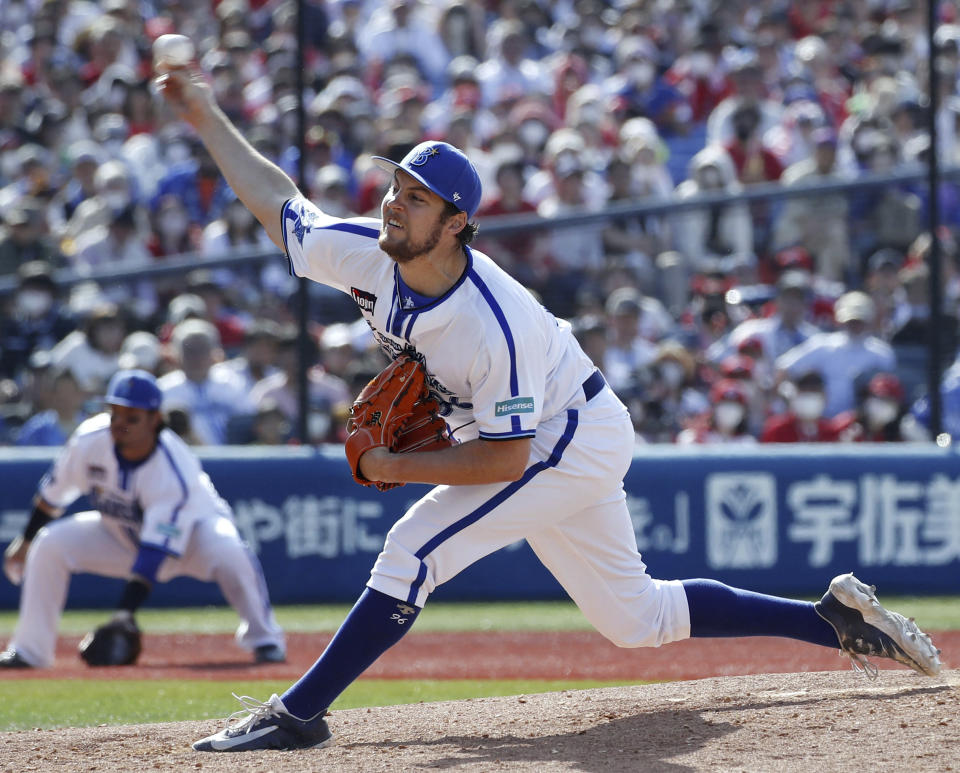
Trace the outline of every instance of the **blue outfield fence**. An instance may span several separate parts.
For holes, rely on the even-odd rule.
[[[850,446],[757,446],[752,448],[652,446],[638,450],[625,482],[629,507],[640,550],[651,574],[659,578],[711,577],[742,587],[779,594],[818,595],[833,575],[851,570],[886,594],[960,593],[960,456],[950,447],[894,444]],[[391,524],[429,487],[410,485],[382,493],[353,483],[340,446],[317,448],[246,448],[201,449],[198,454],[219,491],[233,505],[240,529],[261,560],[274,603],[352,602],[361,590]],[[436,591],[433,598],[447,600],[540,599],[566,598],[562,590],[522,541],[482,560]],[[37,483],[55,454],[44,449],[0,449],[0,544],[6,544],[22,530]],[[184,578],[156,586],[150,605],[183,606],[225,603],[216,586]],[[72,580],[68,603],[72,607],[113,607],[123,583],[80,574]],[[0,608],[16,608],[19,591],[2,577],[0,581]],[[83,499],[72,510],[83,509]]]

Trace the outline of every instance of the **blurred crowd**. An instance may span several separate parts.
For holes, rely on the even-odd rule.
[[[484,191],[476,245],[526,285],[556,315],[565,319],[634,415],[638,443],[902,441],[929,438],[926,347],[930,331],[928,197],[924,182],[747,202],[727,199],[761,183],[806,187],[922,168],[931,152],[925,108],[930,78],[924,4],[902,0],[486,0],[305,0],[301,30],[291,0],[2,0],[0,12],[0,277],[13,289],[0,299],[0,444],[57,445],[97,406],[106,382],[119,367],[142,367],[159,375],[168,425],[197,445],[338,442],[352,396],[385,364],[349,297],[312,285],[306,431],[300,427],[295,282],[282,258],[205,267],[204,261],[246,250],[276,251],[192,133],[158,97],[151,82],[151,42],[165,32],[188,34],[223,109],[256,148],[292,175],[322,209],[337,216],[376,215],[389,177],[369,161],[372,154],[398,158],[423,138],[443,139],[465,150],[481,173]],[[949,180],[940,193],[943,311],[944,429],[960,433],[960,363],[956,364],[959,273],[960,187]],[[960,160],[960,27],[956,1],[937,3],[938,157],[948,168]],[[556,225],[484,236],[484,225],[518,214],[555,219]],[[135,273],[186,253],[195,256],[195,270],[155,276]],[[629,205],[707,198],[709,205],[637,214]],[[306,118],[305,159],[298,156],[297,78],[303,77]],[[568,214],[608,211],[612,216],[584,225],[563,225]],[[302,74],[294,51],[301,32],[308,46]]]

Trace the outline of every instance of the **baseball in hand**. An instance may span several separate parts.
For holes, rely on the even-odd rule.
[[[154,68],[157,73],[161,74],[175,68],[187,67],[195,56],[195,49],[189,38],[180,34],[163,34],[154,41],[152,48],[153,54]]]

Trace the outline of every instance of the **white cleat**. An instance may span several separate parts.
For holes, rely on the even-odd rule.
[[[842,652],[849,656],[855,667],[865,671],[871,677],[877,676],[877,668],[863,656],[886,657],[909,666],[920,673],[929,676],[938,676],[941,670],[940,651],[934,646],[930,637],[919,629],[913,619],[885,609],[876,598],[875,587],[866,585],[849,573],[834,577],[827,592],[815,606],[817,613],[833,627],[839,638]]]

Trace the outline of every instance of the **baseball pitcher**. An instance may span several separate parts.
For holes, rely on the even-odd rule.
[[[621,481],[633,460],[634,434],[629,414],[575,340],[569,324],[554,317],[489,257],[470,248],[482,187],[475,167],[461,151],[446,143],[432,140],[414,146],[401,160],[376,159],[393,179],[382,201],[380,218],[333,218],[303,197],[288,176],[252,148],[217,106],[200,72],[191,67],[165,73],[157,80],[161,92],[198,133],[234,190],[286,253],[293,274],[329,285],[352,297],[382,348],[396,363],[359,396],[349,429],[347,456],[358,482],[386,486],[417,482],[436,485],[395,523],[373,568],[366,588],[321,657],[289,690],[264,702],[243,701],[249,714],[238,723],[193,744],[196,750],[216,752],[325,746],[331,739],[325,712],[341,691],[409,630],[433,590],[478,559],[524,538],[597,629],[621,647],[657,646],[692,636],[785,636],[842,649],[857,657],[870,654],[894,658],[926,674],[938,673],[941,664],[931,643],[911,622],[880,607],[871,589],[848,574],[835,579],[818,605],[742,591],[711,580],[656,580],[649,575],[638,551]],[[422,363],[429,394],[451,431],[432,434],[429,449],[397,452],[418,376],[407,369],[408,360]]]

